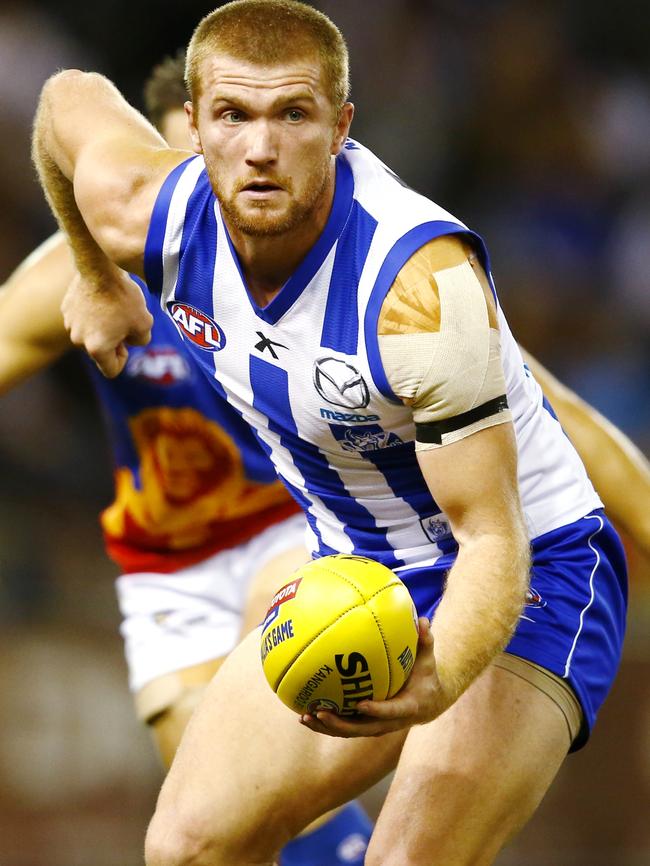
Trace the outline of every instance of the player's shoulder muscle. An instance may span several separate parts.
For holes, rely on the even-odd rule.
[[[412,407],[417,441],[427,447],[439,446],[462,438],[482,428],[508,420],[505,383],[501,366],[496,308],[489,282],[468,237],[452,235],[434,239],[420,248],[402,268],[386,296],[379,316],[378,337],[381,357],[388,380],[395,394]]]
[[[381,309],[378,324],[378,334],[383,335],[406,333],[434,333],[439,331],[441,313],[438,274],[462,266],[469,262],[482,287],[488,306],[490,325],[496,328],[496,313],[488,279],[468,238],[464,235],[453,234],[437,237],[418,249],[402,268],[387,294]]]
[[[110,258],[125,269],[139,271],[152,212],[156,199],[165,180],[171,171],[191,155],[185,151],[173,150],[165,146],[155,147],[121,140],[114,142],[104,140],[86,149],[77,162],[74,179],[75,197],[85,222],[95,239]]]

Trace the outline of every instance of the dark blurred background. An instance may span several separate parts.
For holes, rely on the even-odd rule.
[[[413,186],[459,216],[487,240],[503,306],[521,343],[627,433],[647,454],[650,450],[650,196],[650,93],[649,12],[646,0],[565,0],[323,0],[313,3],[340,24],[351,46],[353,99],[358,107],[352,132]],[[103,553],[96,515],[111,498],[111,463],[95,402],[78,358],[71,356],[0,401],[0,866],[135,866],[142,863],[142,837],[162,777],[146,735],[132,717],[112,582],[116,572]],[[0,16],[0,281],[55,228],[29,163],[30,127],[41,85],[59,67],[78,67],[104,72],[141,108],[141,85],[153,64],[186,43],[196,23],[215,3],[61,0],[56,3],[2,0]],[[650,862],[650,564],[628,543],[632,582],[630,626],[622,671],[588,749],[571,758],[533,822],[498,862],[503,866],[639,866]]]

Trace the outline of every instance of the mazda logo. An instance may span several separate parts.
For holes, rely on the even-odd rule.
[[[316,360],[314,364],[313,379],[315,387],[321,397],[328,403],[350,409],[360,409],[368,406],[370,399],[369,389],[363,377],[356,368],[344,361],[334,358],[328,357]]]

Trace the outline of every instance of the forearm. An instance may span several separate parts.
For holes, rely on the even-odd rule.
[[[61,356],[70,345],[35,345],[29,346],[6,344],[0,343],[0,397],[36,373],[46,368]]]
[[[32,157],[47,200],[61,228],[68,238],[79,272],[88,275],[101,271],[106,262],[106,258],[88,229],[75,199],[73,181],[78,150],[73,136],[67,134],[64,118],[71,109],[79,88],[79,77],[84,74],[71,71],[52,77],[44,87],[35,118],[32,148]],[[91,76],[93,84],[101,91],[108,90],[112,86],[99,76]]]
[[[460,546],[458,557],[448,576],[446,588],[432,623],[437,670],[441,686],[449,704],[453,703],[499,652],[506,646],[516,627],[524,602],[529,579],[529,545],[522,532],[516,530],[510,535],[485,535]]]

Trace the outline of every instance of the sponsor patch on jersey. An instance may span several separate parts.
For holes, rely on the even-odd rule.
[[[376,415],[364,415],[353,413],[346,413],[332,410],[321,407],[320,412],[321,418],[328,420],[334,420],[354,424],[380,420],[380,416]]]
[[[160,346],[156,347],[146,347],[139,351],[131,349],[125,370],[127,377],[142,379],[150,384],[166,387],[170,387],[191,379],[192,371],[186,359],[172,346]]]
[[[375,424],[352,428],[331,424],[330,428],[334,436],[340,443],[343,450],[350,452],[364,452],[381,450],[403,444],[402,440],[394,433],[383,430],[380,426]]]
[[[287,584],[278,590],[275,594],[272,600],[263,622],[262,634],[278,616],[280,606],[284,603],[293,599],[296,595],[302,578],[298,579]]]
[[[435,543],[441,540],[451,537],[451,530],[448,521],[439,515],[428,516],[419,520],[422,528],[429,540]]]
[[[226,338],[224,332],[216,322],[206,314],[192,306],[174,301],[170,301],[167,305],[170,315],[182,336],[204,351],[214,352],[222,350],[226,344]]]
[[[370,396],[368,386],[360,372],[350,364],[343,360],[330,357],[326,357],[315,360],[313,370],[313,382],[318,393],[325,401],[334,405],[350,409],[359,409],[364,408],[370,403]]]

